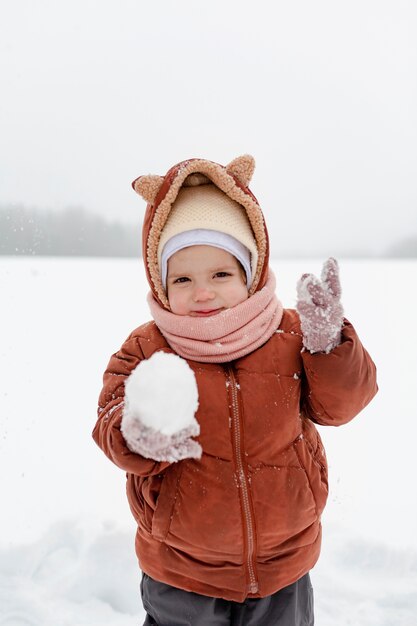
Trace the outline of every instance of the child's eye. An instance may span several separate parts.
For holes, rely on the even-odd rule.
[[[220,271],[215,274],[215,277],[221,277],[219,278],[226,277],[227,277],[231,275],[230,273],[226,272],[224,272]]]
[[[188,277],[184,276],[182,277],[180,277],[174,280],[174,284],[179,283],[184,283],[190,280]]]

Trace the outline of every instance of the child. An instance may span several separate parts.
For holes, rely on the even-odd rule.
[[[108,363],[93,438],[111,460],[127,472],[127,497],[137,523],[136,550],[143,576],[140,590],[147,615],[145,625],[172,626],[309,626],[313,624],[313,599],[309,573],[319,557],[321,541],[321,515],[328,495],[327,466],[322,442],[313,423],[338,426],[350,421],[377,392],[375,366],[348,321],[343,319],[337,261],[330,259],[325,263],[321,280],[305,273],[298,283],[297,311],[283,308],[275,294],[275,278],[268,266],[268,236],[261,209],[248,187],[254,168],[254,159],[246,154],[225,167],[203,159],[191,159],[174,166],[165,177],[145,176],[134,181],[133,187],[148,203],[143,229],[143,255],[151,292],[147,300],[154,320],[135,329]]]

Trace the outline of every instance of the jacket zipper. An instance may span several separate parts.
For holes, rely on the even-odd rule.
[[[254,523],[251,509],[248,482],[244,469],[240,417],[238,395],[238,387],[233,369],[230,365],[228,368],[228,378],[231,389],[232,405],[233,442],[237,467],[237,472],[238,484],[241,494],[247,542],[247,563],[249,575],[249,593],[255,593],[258,591],[258,582],[255,574],[254,561],[255,544],[254,537]]]

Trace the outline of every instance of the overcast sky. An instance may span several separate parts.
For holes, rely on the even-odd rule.
[[[19,202],[32,207],[56,209],[78,205],[107,217],[133,222],[143,215],[145,204],[130,188],[131,180],[144,173],[163,174],[176,162],[191,157],[203,157],[225,164],[241,153],[252,153],[258,163],[251,188],[263,205],[275,256],[303,248],[327,255],[347,250],[379,253],[402,238],[417,234],[417,2],[400,0],[319,0],[283,1],[209,0],[138,1],[128,0],[1,0],[0,5],[0,205]]]

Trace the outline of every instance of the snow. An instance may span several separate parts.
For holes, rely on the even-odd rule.
[[[133,371],[127,380],[125,385],[126,391],[124,417],[134,418],[139,417],[142,423],[166,435],[172,435],[195,423],[194,415],[198,407],[198,391],[194,373],[185,360],[176,355],[162,352],[157,352],[148,359],[142,361]]]
[[[54,524],[36,541],[30,544],[6,549],[1,552],[0,589],[0,624],[10,626],[89,626],[97,624],[112,626],[128,626],[137,623],[138,608],[137,567],[131,540],[128,533],[118,531],[109,524],[99,531],[81,527],[72,520]]]
[[[111,354],[116,351],[133,328],[149,319],[145,297],[147,288],[140,262],[131,260],[37,259],[1,258],[0,265],[2,292],[0,423],[0,498],[2,504],[0,546],[0,626],[81,626],[88,625],[137,626],[143,618],[139,592],[140,577],[134,553],[135,526],[125,498],[125,474],[110,463],[91,439],[102,375]],[[354,325],[377,364],[380,393],[355,421],[338,429],[320,428],[330,465],[330,500],[323,516],[324,534],[322,555],[311,576],[315,590],[316,624],[325,626],[415,626],[417,609],[417,502],[414,483],[417,400],[414,390],[417,377],[415,326],[417,261],[340,260],[342,299],[346,315]],[[295,305],[297,279],[305,272],[320,273],[321,261],[273,261],[278,295],[286,307]]]

